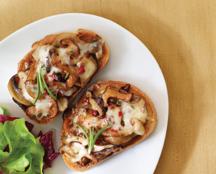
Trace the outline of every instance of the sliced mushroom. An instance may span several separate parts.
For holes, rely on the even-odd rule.
[[[82,166],[85,166],[89,164],[92,160],[86,157],[82,157],[80,162]]]
[[[72,56],[73,57],[78,56],[80,52],[79,48],[76,43],[75,44],[72,38],[63,38],[59,43],[60,47],[65,48],[66,48],[68,54]]]
[[[35,86],[33,82],[34,81],[26,81],[25,84],[26,89],[28,93],[32,98],[36,98],[36,91]]]
[[[128,93],[130,90],[130,84],[127,84],[123,86],[119,89],[119,92],[124,93]]]
[[[69,97],[75,94],[75,92],[76,94],[79,89],[79,87],[77,86],[73,86],[73,87],[67,90],[65,90],[63,89],[59,91],[62,95]]]
[[[96,84],[96,86],[95,84],[92,90],[95,96],[100,96],[105,93],[105,92],[107,88],[107,86],[105,85],[100,85]]]
[[[67,98],[60,98],[60,100],[59,98],[57,102],[59,110],[59,111],[64,112],[62,111],[66,111],[65,110],[68,106],[68,102]]]
[[[139,101],[141,98],[141,97],[135,94],[132,94],[131,103],[135,103]]]
[[[92,109],[98,111],[100,117],[103,113],[102,108],[100,107],[94,99],[91,98],[90,97],[89,102],[91,105]]]
[[[101,151],[93,152],[93,154],[92,154],[96,159],[101,160],[108,157],[108,156],[112,156],[111,155],[116,153],[120,151],[121,149],[121,147],[117,146],[112,147],[114,148],[108,148]]]
[[[100,35],[99,37],[96,33],[86,30],[82,29],[79,29],[77,35],[77,37],[81,40],[85,42],[94,42],[100,39]]]
[[[114,146],[111,144],[107,144],[109,145],[94,145],[93,153],[94,152],[96,152],[101,151],[105,149],[111,148]]]
[[[62,38],[64,39],[60,40],[60,47],[66,48],[70,45],[73,44],[72,38]]]
[[[105,137],[105,140],[110,143],[114,145],[121,145],[130,141],[134,136],[133,133],[132,135],[126,136],[117,136],[119,137],[109,136]]]
[[[28,106],[32,105],[32,103],[24,98],[22,94],[20,89],[18,87],[18,83],[16,79],[20,80],[19,79],[19,78],[17,74],[13,76],[12,76],[9,81],[8,85],[8,89],[12,97],[15,100],[21,104]]]
[[[108,87],[104,94],[102,96],[103,99],[106,104],[107,104],[108,99],[111,97],[126,101],[130,101],[130,100],[132,96],[132,94],[130,93],[121,93],[118,91],[112,88]]]
[[[77,80],[77,76],[73,75],[69,75],[69,77],[66,82],[67,87],[71,88],[76,82]]]
[[[82,86],[84,86],[91,78],[95,73],[97,70],[97,62],[91,57],[84,57],[79,63],[80,66],[78,68],[78,74],[80,78],[81,87]],[[85,68],[81,70],[80,68]]]

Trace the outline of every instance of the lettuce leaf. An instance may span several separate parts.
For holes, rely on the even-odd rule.
[[[25,124],[25,120],[23,119],[17,119],[12,121],[8,121],[4,123],[0,123],[0,170],[1,170],[6,174],[41,174],[43,173],[42,168],[43,170],[43,162],[44,150],[40,143],[38,139],[37,139],[30,133]]]
[[[0,106],[0,114],[5,115],[9,115],[11,113],[4,107]]]

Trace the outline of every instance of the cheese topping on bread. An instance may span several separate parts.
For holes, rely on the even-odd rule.
[[[10,83],[12,91],[11,93],[14,99],[19,103],[24,105],[28,104],[27,108],[31,107],[27,113],[30,118],[36,119],[36,121],[41,122],[48,117],[53,117],[50,111],[54,104],[53,101],[57,104],[56,112],[58,114],[60,105],[62,105],[61,101],[69,100],[75,96],[91,79],[99,69],[103,67],[108,61],[108,49],[103,39],[99,36],[91,31],[81,29],[74,33],[62,33],[48,36],[34,44],[32,50],[20,61],[17,75],[10,81],[15,80]],[[55,100],[48,103],[47,96],[48,96]],[[45,109],[41,109],[42,105],[43,102]],[[67,109],[67,106],[63,108]],[[32,114],[31,111],[35,111]]]
[[[147,111],[145,105],[145,103],[143,99],[140,99],[140,101],[134,104],[131,104],[127,102],[121,101],[121,107],[108,107],[108,109],[106,115],[107,119],[112,121],[112,128],[115,130],[120,131],[126,135],[139,132],[139,134],[143,135],[144,133],[141,125],[140,127],[140,131],[136,129],[138,129],[137,124],[139,124],[139,122],[145,123],[145,121],[147,117]],[[121,124],[122,120],[124,123],[124,125]],[[120,115],[121,113],[122,115],[122,116]]]
[[[47,95],[44,99],[40,100],[37,101],[35,105],[36,111],[36,112],[41,113],[41,116],[47,116],[49,112],[49,110],[52,105],[51,99],[50,99]],[[37,117],[39,114],[36,114]]]
[[[48,61],[50,58],[50,56],[49,52],[52,47],[51,45],[43,45],[45,46],[40,46],[34,50],[33,55],[32,53],[33,58],[37,61],[37,72],[38,72],[40,68],[44,65],[46,68],[47,66]]]
[[[146,125],[149,124],[149,120],[154,122],[156,121],[149,110],[147,105],[148,101],[141,95],[132,89],[134,88],[128,84],[112,85],[112,83],[107,86],[105,82],[96,84],[90,87],[81,99],[76,106],[66,118],[64,122],[62,140],[61,152],[67,159],[67,160],[75,165],[83,167],[89,166],[102,160],[128,146],[134,142],[134,140],[147,136],[149,130],[147,129]],[[75,148],[73,143],[78,143]],[[77,147],[79,147],[79,154],[77,151]]]

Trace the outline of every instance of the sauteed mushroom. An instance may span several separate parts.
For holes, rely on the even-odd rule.
[[[9,91],[12,97],[15,100],[20,103],[24,105],[28,106],[32,105],[32,103],[24,98],[22,94],[21,95],[21,90],[19,89],[18,84],[19,78],[17,74],[13,76],[12,76],[9,81],[8,86]]]
[[[108,99],[111,97],[120,99],[126,101],[130,101],[130,100],[132,96],[132,94],[130,93],[121,93],[118,91],[109,87],[108,87],[106,91],[105,92],[102,97],[105,103],[107,103]]]
[[[109,136],[105,137],[105,140],[110,143],[116,145],[120,145],[128,142],[134,137],[133,133],[132,135],[126,136],[117,136],[119,137]]]

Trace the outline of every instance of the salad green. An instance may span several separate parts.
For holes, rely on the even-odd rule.
[[[40,143],[38,138],[36,138],[30,133],[25,124],[25,120],[23,119],[17,119],[12,121],[8,121],[4,123],[0,123],[0,171],[2,171],[6,174],[42,174],[43,172],[43,164],[44,150],[41,144]]]
[[[10,114],[8,110],[4,107],[0,106],[0,114],[5,115],[9,115]]]

